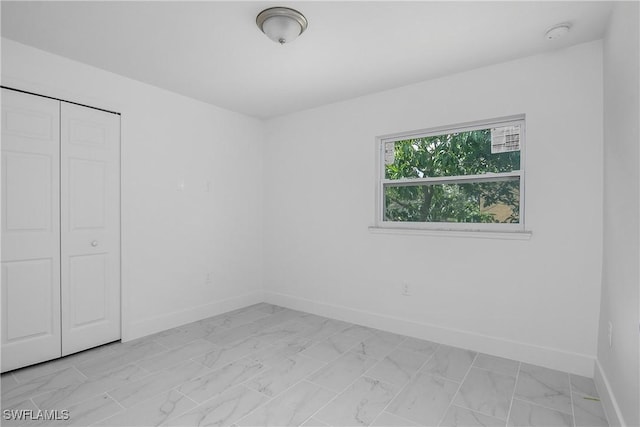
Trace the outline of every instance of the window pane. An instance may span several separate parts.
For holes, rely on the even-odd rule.
[[[509,172],[520,169],[520,151],[496,152],[498,145],[494,144],[494,155],[492,151],[491,127],[487,129],[410,139],[384,143],[385,178],[391,180],[396,179],[470,175],[488,173]],[[506,135],[507,139],[514,135]],[[504,134],[501,139],[506,139]],[[515,148],[519,151],[519,145]]]
[[[466,223],[519,223],[520,182],[518,176],[508,181],[452,184],[441,184],[401,186],[385,185],[384,192],[384,221],[413,222],[443,222]]]

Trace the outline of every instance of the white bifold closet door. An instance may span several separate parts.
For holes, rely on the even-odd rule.
[[[59,136],[59,101],[33,96],[2,89],[2,233],[1,237],[2,277],[2,372],[61,356],[60,289],[60,273]]]
[[[120,339],[120,175],[119,167],[120,121],[119,115],[63,102],[61,106],[61,154],[60,158],[61,184],[60,198],[61,210],[61,276],[62,356]]]
[[[119,175],[120,123],[118,115],[51,99],[2,89],[2,372],[62,356],[120,339],[120,189]]]

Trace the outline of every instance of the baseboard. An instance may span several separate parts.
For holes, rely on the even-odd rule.
[[[594,371],[594,357],[587,355],[569,352],[558,349],[545,347],[478,334],[472,332],[443,327],[351,308],[343,306],[334,305],[283,294],[269,292],[265,294],[265,302],[332,318],[418,338],[468,349],[496,356],[512,359],[588,377],[593,377]]]
[[[595,372],[594,379],[597,391],[604,409],[609,425],[610,426],[617,426],[626,427],[627,425],[624,419],[612,389],[605,373],[598,359],[596,359],[595,366]]]
[[[123,331],[122,342],[128,341],[182,325],[227,312],[259,303],[264,301],[264,296],[263,292],[259,291],[235,297],[209,303],[183,310],[169,313],[154,317],[130,323]]]

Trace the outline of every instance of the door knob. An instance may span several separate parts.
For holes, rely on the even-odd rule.
[[[99,241],[95,240],[91,242],[91,246],[95,247],[98,246],[98,242]]]

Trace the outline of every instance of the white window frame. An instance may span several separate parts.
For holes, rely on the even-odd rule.
[[[503,232],[525,232],[525,161],[526,131],[525,114],[518,115],[420,130],[379,136],[376,139],[377,148],[376,153],[377,176],[375,228],[383,229],[420,230]],[[385,178],[384,148],[386,143],[409,139],[427,137],[460,132],[465,132],[512,125],[520,125],[520,170],[500,173],[488,173],[477,175],[413,178],[390,180]],[[384,220],[384,192],[385,186],[390,184],[399,185],[439,184],[493,182],[509,179],[514,177],[519,177],[520,190],[519,211],[519,223],[474,223],[428,222],[390,221]]]

